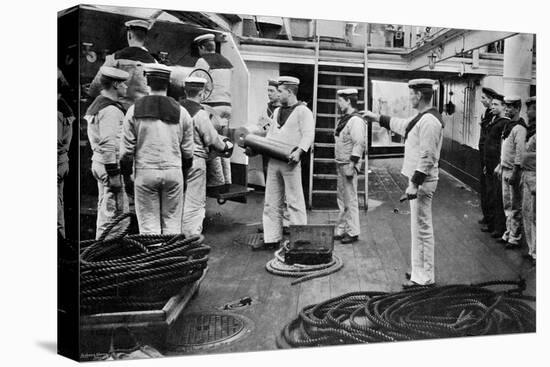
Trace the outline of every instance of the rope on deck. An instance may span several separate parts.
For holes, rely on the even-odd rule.
[[[291,282],[291,285],[295,285],[309,280],[325,276],[339,271],[343,266],[342,260],[337,256],[333,254],[332,259],[329,263],[314,265],[305,265],[297,264],[291,265],[285,264],[282,253],[285,249],[284,247],[274,253],[275,257],[266,264],[266,270],[271,273],[276,275],[290,277],[295,277],[299,278]]]
[[[87,314],[101,312],[159,309],[185,285],[195,282],[202,276],[207,264],[210,247],[203,244],[204,236],[193,236],[186,238],[183,234],[169,235],[154,235],[140,234],[128,235],[128,229],[132,221],[136,220],[133,214],[125,213],[113,220],[99,239],[81,242],[80,261],[80,284],[81,310]],[[122,223],[126,218],[131,219],[126,223]],[[110,234],[116,227],[116,234]]]
[[[488,335],[510,333],[534,332],[536,328],[535,310],[524,301],[534,301],[534,297],[522,295],[525,288],[525,280],[518,281],[499,281],[468,285],[452,285],[433,287],[425,287],[421,286],[395,293],[377,292],[359,292],[349,293],[302,309],[297,317],[285,326],[277,338],[277,347],[282,348],[292,348],[308,346],[322,346],[361,343],[367,343],[467,336]],[[496,291],[488,288],[495,286],[508,289]]]

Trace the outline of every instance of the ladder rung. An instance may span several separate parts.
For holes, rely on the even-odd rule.
[[[332,89],[341,89],[354,88],[360,90],[364,90],[364,87],[354,86],[333,85],[321,84],[319,84],[318,86],[319,88]]]
[[[327,113],[317,113],[317,116],[320,117],[339,117],[341,116],[337,114]]]
[[[326,99],[318,98],[317,100],[318,102],[327,103],[336,103],[336,100],[334,99]],[[364,104],[364,101],[357,101],[358,104]]]
[[[330,133],[334,133],[334,128],[318,128],[318,127],[314,130],[317,132],[323,132]]]
[[[328,194],[330,195],[335,194],[333,195],[337,194],[337,190],[312,190],[312,194]],[[363,191],[359,191],[358,189],[357,193],[360,194],[362,194],[366,193]]]
[[[346,72],[328,71],[319,71],[319,74],[324,75],[344,76],[358,77],[362,77],[365,75],[361,73]]]
[[[317,147],[326,147],[331,148],[335,146],[335,144],[333,143],[314,143],[314,146]]]
[[[335,159],[333,158],[314,158],[314,162],[327,163],[334,163],[335,161]]]
[[[313,174],[313,178],[322,179],[337,179],[337,175],[335,174]],[[360,173],[358,176],[359,179],[363,179],[364,178],[364,174]]]

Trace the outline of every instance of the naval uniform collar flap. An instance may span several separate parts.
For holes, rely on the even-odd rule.
[[[284,106],[282,105],[278,107],[277,118],[278,128],[282,128],[292,113],[298,106],[302,105],[302,102],[298,101],[297,103],[291,106]]]
[[[429,114],[433,115],[440,123],[442,128],[446,127],[445,126],[444,120],[439,112],[435,107],[431,107],[431,108],[423,112],[416,115],[409,123],[406,128],[405,133],[404,139],[406,140],[410,132],[421,119],[424,115]]]
[[[226,58],[222,55],[218,53],[207,53],[203,55],[202,54],[202,58],[209,64],[210,69],[232,69],[233,67],[232,63]]]
[[[143,63],[155,63],[156,61],[150,53],[146,50],[144,48],[132,46],[129,46],[114,53],[114,59],[123,59],[142,62]]]
[[[126,110],[120,102],[116,101],[102,95],[99,95],[92,103],[88,108],[85,114],[91,116],[95,115],[100,111],[105,108],[109,106],[113,106],[119,109],[122,113],[126,113]]]
[[[201,104],[198,103],[194,101],[188,99],[184,99],[181,103],[182,106],[187,110],[191,117],[194,117],[199,111],[204,109]]]
[[[337,126],[335,130],[334,136],[338,137],[340,133],[345,127],[350,119],[353,117],[358,117],[362,119],[363,121],[363,117],[356,111],[352,112],[353,113],[343,115],[338,122]]]
[[[523,118],[520,117],[518,120],[514,121],[509,120],[506,124],[503,130],[502,136],[502,140],[504,140],[509,136],[512,131],[517,125],[522,126],[527,130],[527,126],[524,121]]]
[[[159,95],[151,95],[140,98],[136,101],[135,106],[134,117],[138,119],[157,119],[169,124],[178,124],[180,120],[180,105],[171,97]]]

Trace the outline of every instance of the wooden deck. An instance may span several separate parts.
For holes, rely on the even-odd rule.
[[[400,173],[401,159],[387,159],[370,162],[369,187],[369,211],[361,213],[361,240],[351,245],[335,244],[335,252],[344,260],[344,268],[335,274],[291,287],[289,278],[271,275],[265,269],[265,263],[273,257],[272,253],[264,251],[252,252],[247,246],[235,243],[233,239],[248,233],[255,233],[261,222],[263,194],[251,194],[247,205],[229,202],[221,207],[209,199],[207,216],[206,241],[212,248],[208,275],[202,284],[198,295],[183,313],[217,311],[225,304],[247,296],[253,298],[253,305],[245,309],[230,311],[248,317],[255,324],[248,335],[227,345],[193,353],[217,353],[276,349],[275,336],[304,306],[352,291],[365,290],[397,291],[404,280],[404,272],[408,270],[410,234],[408,203],[399,204],[399,198],[406,186],[406,180]],[[480,232],[477,222],[480,216],[479,201],[476,193],[446,173],[442,172],[434,201],[433,213],[436,242],[436,280],[439,284],[468,283],[500,279],[517,279],[520,275],[527,280],[527,294],[535,295],[535,268],[522,258],[523,251],[506,250],[486,233]],[[337,212],[308,212],[309,223],[329,223],[335,221]]]

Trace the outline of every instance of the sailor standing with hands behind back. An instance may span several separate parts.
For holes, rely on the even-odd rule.
[[[337,166],[337,201],[339,209],[339,216],[335,234],[335,239],[339,239],[342,243],[351,243],[357,241],[360,232],[359,217],[359,211],[357,193],[357,185],[358,175],[361,165],[360,161],[365,148],[365,129],[366,125],[361,115],[356,111],[358,93],[358,89],[345,89],[337,91],[337,102],[339,110],[343,113],[335,129],[335,158]]]
[[[441,115],[432,105],[433,89],[435,81],[428,79],[417,79],[409,81],[411,105],[420,113],[411,118],[405,119],[381,115],[367,111],[364,116],[372,120],[379,122],[382,127],[392,130],[405,138],[405,153],[403,167],[401,172],[410,180],[406,192],[407,196],[410,201],[411,219],[411,262],[412,270],[409,281],[403,283],[403,288],[408,288],[419,285],[426,286],[431,286],[435,284],[434,258],[434,238],[432,220],[432,199],[437,186],[439,170],[438,165],[442,143],[442,132],[444,125]]]

